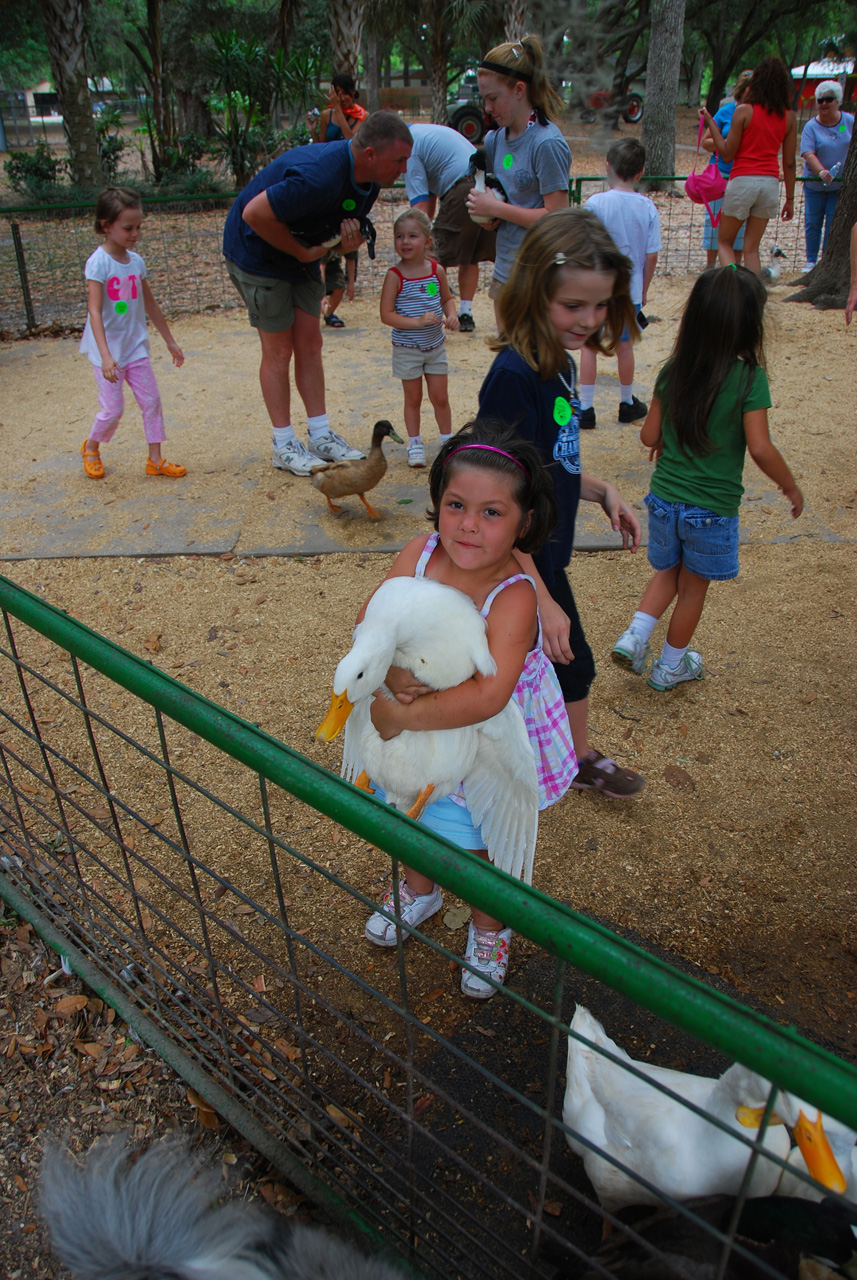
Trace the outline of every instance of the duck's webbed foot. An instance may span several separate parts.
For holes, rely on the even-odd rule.
[[[421,816],[429,800],[435,789],[432,784],[428,784],[419,794],[411,808],[407,811],[407,815],[417,821]]]

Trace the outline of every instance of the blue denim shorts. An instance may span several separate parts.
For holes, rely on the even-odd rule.
[[[722,516],[703,508],[684,503],[668,503],[650,492],[645,500],[649,515],[647,552],[650,565],[657,571],[668,570],[681,563],[690,572],[706,580],[729,580],[738,576],[739,521],[737,516]]]
[[[449,797],[445,797],[426,806],[419,820],[421,824],[460,847],[469,850],[483,850],[486,846],[480,829],[474,826],[469,810],[454,801]],[[373,782],[376,799],[386,802],[386,795],[383,789]]]

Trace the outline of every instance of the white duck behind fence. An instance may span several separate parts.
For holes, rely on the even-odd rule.
[[[379,689],[391,697],[383,683],[390,665],[406,668],[432,689],[452,689],[477,673],[490,677],[497,670],[486,639],[486,623],[470,598],[458,590],[425,578],[396,577],[383,582],[369,602],[363,621],[355,629],[353,646],[337,667],[330,710],[317,735],[330,742],[345,725],[342,776],[366,788],[370,778],[386,791],[387,802],[417,818],[425,805],[455,792],[459,784],[475,825],[481,828],[493,865],[530,883],[538,823],[538,785],[535,759],[522,713],[512,699],[500,713],[483,722],[454,729],[405,732],[385,742],[370,721],[371,696]]]

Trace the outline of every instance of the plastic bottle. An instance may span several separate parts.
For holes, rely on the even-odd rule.
[[[828,171],[830,175],[831,180],[835,180],[838,176],[842,167],[842,160],[834,164]]]

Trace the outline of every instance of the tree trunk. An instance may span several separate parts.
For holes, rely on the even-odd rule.
[[[519,42],[527,32],[527,22],[526,17],[527,9],[526,0],[505,0],[504,7],[504,28],[505,40],[509,42]]]
[[[176,92],[178,111],[178,130],[182,135],[191,134],[206,139],[213,137],[214,133],[210,110],[206,101],[202,99],[196,91],[178,88]]]
[[[857,221],[857,146],[851,146],[848,151],[842,173],[842,184],[827,244],[820,262],[805,279],[804,287],[789,297],[787,301],[811,302],[820,309],[843,308],[849,291],[850,273],[850,240],[852,227]]]
[[[84,186],[99,187],[104,183],[93,117],[91,96],[88,84],[85,60],[87,6],[85,0],[40,0],[53,76],[62,111],[65,134],[68,142],[70,165],[74,181]]]
[[[359,66],[365,7],[365,0],[328,0],[327,7],[328,25],[331,41],[334,72],[348,72],[356,81],[359,77]]]
[[[380,109],[381,60],[380,53],[380,43],[374,31],[369,31],[366,35],[364,59],[364,73],[362,79],[362,91],[365,98],[364,105],[371,114]]]
[[[645,112],[643,118],[641,139],[646,150],[646,174],[672,175],[675,171],[675,133],[677,97],[683,40],[685,0],[654,0],[652,7],[652,20],[647,68]]]

